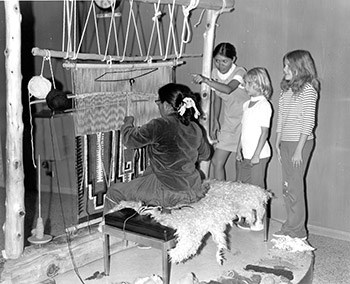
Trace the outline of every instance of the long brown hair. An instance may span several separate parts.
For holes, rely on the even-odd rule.
[[[296,94],[301,92],[304,87],[306,83],[310,83],[318,93],[320,89],[320,86],[314,61],[309,51],[303,50],[295,50],[287,53],[283,58],[283,64],[288,64],[292,72],[293,76],[291,80],[287,80],[283,77],[280,85],[282,90],[286,92],[289,88]]]

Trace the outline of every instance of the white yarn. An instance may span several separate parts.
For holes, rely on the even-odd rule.
[[[39,99],[45,99],[48,94],[50,91],[52,86],[50,81],[41,75],[39,76],[35,76],[31,78],[28,84],[28,89],[30,94],[35,97]]]

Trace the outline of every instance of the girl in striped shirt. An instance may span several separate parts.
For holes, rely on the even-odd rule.
[[[316,107],[319,89],[319,83],[313,58],[309,52],[305,50],[295,50],[286,54],[283,59],[284,69],[283,68],[284,76],[281,82],[281,92],[279,100],[277,127],[276,149],[278,158],[282,165],[283,191],[283,195],[287,214],[286,219],[280,230],[272,235],[276,237],[284,236],[297,237],[306,240],[307,236],[306,221],[306,207],[304,179],[306,171],[314,146],[314,131],[316,119]]]

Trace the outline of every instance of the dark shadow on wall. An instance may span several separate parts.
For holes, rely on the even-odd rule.
[[[21,55],[22,75],[23,76],[22,83],[22,94],[23,116],[24,129],[23,132],[23,159],[24,171],[25,201],[26,214],[24,228],[25,245],[28,245],[27,238],[31,235],[31,231],[34,225],[34,221],[36,209],[37,193],[36,169],[35,169],[32,157],[33,150],[31,146],[32,142],[30,115],[28,90],[27,86],[29,81],[35,74],[34,58],[31,52],[35,42],[34,27],[35,21],[33,11],[33,4],[29,1],[20,1],[20,8],[22,16],[22,39]]]

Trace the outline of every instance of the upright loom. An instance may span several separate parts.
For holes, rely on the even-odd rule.
[[[109,185],[115,182],[126,182],[140,175],[147,168],[147,157],[144,149],[128,150],[122,145],[119,130],[126,115],[134,115],[136,125],[141,125],[159,115],[155,101],[159,87],[175,80],[175,70],[186,57],[203,57],[202,74],[210,77],[216,22],[220,14],[231,11],[234,5],[234,0],[139,0],[119,1],[113,0],[102,6],[101,1],[87,1],[65,0],[63,4],[63,30],[61,51],[32,48],[33,55],[38,56],[67,59],[63,66],[71,71],[74,106],[74,124],[76,148],[75,156],[78,202],[78,222],[82,223],[98,217],[102,215],[104,195]],[[202,9],[201,18],[205,11],[206,17],[203,48],[203,55],[185,54],[186,46],[192,40],[191,12],[196,9]],[[210,89],[202,83],[201,92],[204,116],[201,122],[209,134]],[[208,173],[208,164],[204,163],[201,165],[203,172]]]

